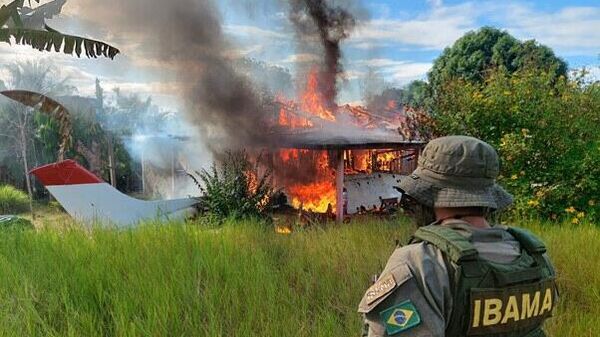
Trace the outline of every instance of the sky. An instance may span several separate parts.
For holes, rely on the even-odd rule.
[[[509,1],[388,0],[354,1],[350,9],[359,17],[359,25],[343,44],[343,63],[346,75],[338,99],[340,103],[360,102],[365,75],[370,71],[375,72],[390,86],[402,86],[416,79],[424,79],[433,62],[446,47],[450,46],[465,33],[486,25],[503,29],[522,40],[533,39],[552,48],[558,56],[567,61],[571,69],[591,68],[593,78],[600,79],[600,2],[588,0],[559,1],[555,0]],[[80,95],[93,95],[94,81],[98,77],[107,91],[118,87],[124,92],[133,92],[152,97],[155,103],[167,110],[182,109],[178,89],[178,77],[167,67],[145,57],[143,50],[135,38],[103,26],[78,0],[69,0],[60,16],[49,21],[50,26],[66,33],[78,34],[109,42],[123,51],[114,61],[103,59],[80,59],[56,53],[41,53],[24,46],[12,47],[0,42],[0,66],[17,60],[46,60],[56,65],[58,70],[76,87]],[[299,50],[295,42],[293,28],[288,21],[284,9],[273,0],[251,1],[222,0],[217,2],[225,33],[238,57],[248,57],[286,68],[294,74],[296,67],[308,65],[318,59],[316,55]],[[0,67],[0,80],[7,78],[7,71]],[[351,3],[351,0],[331,0],[337,2]],[[9,2],[0,0],[0,4]]]

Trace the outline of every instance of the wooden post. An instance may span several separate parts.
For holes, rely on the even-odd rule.
[[[145,196],[146,194],[146,179],[145,164],[145,152],[144,147],[141,152],[141,170],[142,190],[142,195]]]
[[[175,198],[176,188],[176,150],[174,142],[172,143],[171,152],[171,198]]]
[[[116,161],[114,153],[114,148],[113,137],[112,133],[109,132],[107,136],[108,150],[109,172],[109,176],[111,185],[116,188]]]
[[[336,154],[337,158],[336,178],[336,223],[339,224],[343,223],[344,217],[344,199],[343,195],[344,181],[344,154],[343,150],[338,150]]]

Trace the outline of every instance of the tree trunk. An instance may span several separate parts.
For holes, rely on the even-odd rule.
[[[175,198],[176,188],[176,167],[175,169],[176,163],[176,152],[174,144],[173,146],[172,144],[171,151],[171,198]]]
[[[116,159],[114,153],[114,149],[113,138],[112,134],[109,133],[107,136],[108,154],[109,168],[109,172],[110,182],[113,187],[116,187],[117,184],[116,179]]]
[[[142,190],[142,195],[145,196],[146,194],[146,180],[145,153],[144,149],[142,149],[141,156],[141,170]]]
[[[25,122],[20,131],[21,152],[22,160],[23,167],[25,176],[26,184],[29,197],[29,203],[31,215],[33,220],[35,220],[35,214],[33,206],[33,194],[31,180],[29,174],[27,154],[27,139],[25,130],[26,126]]]

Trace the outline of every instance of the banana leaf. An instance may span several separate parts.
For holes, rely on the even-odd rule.
[[[42,51],[50,51],[53,49],[57,52],[62,51],[67,54],[72,54],[74,44],[77,57],[81,57],[83,44],[85,51],[85,55],[89,58],[95,58],[102,56],[112,59],[120,52],[118,49],[102,42],[81,37],[68,35],[60,33],[48,27],[50,30],[45,31],[22,28],[0,28],[0,42],[10,43],[10,38],[13,37],[18,45],[28,45],[35,49]]]
[[[80,58],[83,51],[88,58],[95,58],[102,56],[112,59],[121,52],[118,49],[103,42],[72,35],[63,34],[49,27],[45,24],[44,20],[59,14],[66,0],[56,0],[33,9],[24,6],[24,0],[16,0],[6,5],[0,6],[0,42],[11,43],[11,37],[15,39],[16,43],[22,45],[28,45],[41,51],[52,51],[61,52],[72,56],[73,52]],[[41,30],[42,26],[46,30]],[[19,8],[22,12],[20,15]],[[39,0],[35,0],[38,4]],[[29,2],[31,6],[31,0]]]

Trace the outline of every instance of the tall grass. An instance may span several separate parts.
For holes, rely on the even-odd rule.
[[[600,336],[600,227],[588,223],[578,226],[573,226],[568,223],[558,225],[536,222],[528,222],[526,227],[541,236],[548,246],[550,255],[557,269],[560,292],[560,298],[559,307],[554,319],[549,322],[548,329],[555,336],[584,336],[588,337]]]
[[[23,191],[19,190],[12,186],[8,185],[0,185],[0,214],[16,214],[24,212],[28,210],[29,200],[28,196]]]
[[[184,224],[149,225],[129,230],[94,229],[90,230],[45,228],[37,232],[0,232],[0,336],[314,336],[357,336],[362,328],[356,307],[373,274],[381,270],[393,248],[395,239],[404,239],[412,230],[411,226],[373,221],[321,230],[296,232],[288,236],[277,235],[262,226],[247,222],[229,223],[217,229]],[[594,226],[571,228],[531,224],[531,228],[547,239],[560,274],[561,304],[555,318],[547,325],[552,336],[600,336],[600,313],[598,252],[592,249],[600,244],[599,232]]]

